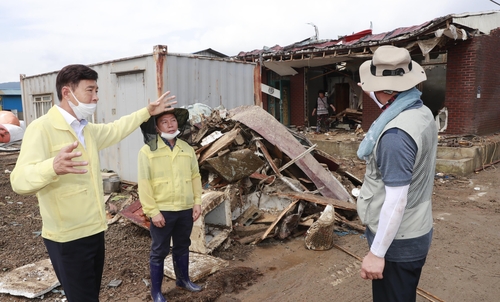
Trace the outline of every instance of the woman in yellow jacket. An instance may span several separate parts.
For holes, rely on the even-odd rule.
[[[171,112],[153,117],[141,125],[146,145],[141,148],[138,157],[138,189],[143,211],[150,219],[150,231],[152,239],[150,258],[151,295],[154,302],[161,302],[166,301],[161,292],[161,288],[163,277],[164,259],[169,254],[171,238],[173,243],[172,256],[177,286],[194,292],[200,291],[201,287],[191,282],[188,273],[190,237],[194,221],[199,218],[201,211],[201,197],[202,189],[198,163],[194,149],[185,142],[177,138],[180,133],[178,129],[183,127],[188,119],[189,113],[186,109],[176,108]]]

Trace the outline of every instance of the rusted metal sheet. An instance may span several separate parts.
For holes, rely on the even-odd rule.
[[[254,82],[253,83],[254,87],[254,91],[256,92],[260,91],[260,86],[262,81],[261,74],[261,66],[260,62],[255,66],[254,71],[254,79],[253,77]],[[254,105],[263,107],[262,106],[262,94],[260,93],[255,93]]]
[[[121,211],[119,213],[121,216],[128,219],[135,224],[149,231],[150,225],[150,221],[148,217],[144,214],[142,210],[142,206],[140,202],[140,200],[137,200]]]
[[[213,191],[207,191],[202,194],[202,211],[201,215],[194,223],[192,232],[190,238],[191,240],[190,251],[203,254],[207,254],[211,252],[227,239],[232,229],[230,202],[226,197],[225,192]],[[139,199],[118,213],[122,216],[140,227],[149,230],[150,226],[150,221],[144,214],[142,210],[142,206]]]
[[[310,61],[310,55],[316,52],[333,51],[359,48],[368,46],[369,47],[374,46],[373,42],[383,42],[388,43],[418,36],[419,34],[430,32],[446,24],[446,22],[455,22],[454,15],[450,15],[442,17],[436,18],[418,25],[398,28],[391,31],[377,34],[372,34],[369,29],[352,35],[348,35],[335,39],[323,40],[319,43],[313,40],[297,42],[283,47],[277,45],[272,48],[268,48],[260,50],[254,50],[250,52],[240,52],[237,57],[244,59],[252,58],[255,60],[259,55],[263,57],[265,65],[267,60],[272,60],[273,57],[277,58],[277,61],[286,61],[289,58],[297,59],[296,55],[303,55],[305,60]],[[282,60],[284,56],[286,60]]]
[[[274,195],[285,197],[285,196],[294,199],[306,200],[307,201],[323,205],[331,205],[336,208],[344,210],[352,211],[356,211],[357,209],[355,204],[344,201],[326,197],[322,196],[305,193],[293,192],[281,193],[277,192],[279,193],[274,193]]]
[[[225,154],[225,155],[207,159],[207,163],[221,176],[228,182],[234,182],[239,180],[250,175],[263,165],[264,163],[254,152],[249,149],[243,149]]]
[[[248,127],[257,132],[269,142],[277,147],[292,159],[297,157],[304,151],[304,147],[297,141],[294,136],[290,134],[286,127],[280,123],[272,116],[260,107],[254,106],[242,106],[231,110],[233,120],[238,121],[244,124]],[[296,164],[314,183],[323,196],[334,198],[344,201],[354,202],[349,194],[341,183],[328,171],[310,154],[306,154],[303,158],[297,160]]]
[[[154,46],[153,54],[155,62],[156,70],[156,79],[157,97],[159,97],[164,93],[163,86],[164,81],[163,80],[164,76],[163,76],[166,56],[167,52],[167,46],[165,45],[158,45]]]

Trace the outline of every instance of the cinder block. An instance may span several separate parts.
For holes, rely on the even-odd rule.
[[[258,208],[254,205],[252,205],[247,209],[238,217],[237,222],[240,225],[244,226],[248,226],[253,223],[256,219],[260,217],[260,212]]]

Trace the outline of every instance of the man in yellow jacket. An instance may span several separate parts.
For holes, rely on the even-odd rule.
[[[180,133],[178,129],[184,127],[189,115],[188,109],[177,108],[172,112],[167,112],[151,118],[141,126],[146,144],[140,151],[138,157],[138,189],[143,211],[151,220],[150,230],[152,241],[150,256],[151,295],[154,302],[166,302],[161,290],[163,278],[164,259],[170,253],[170,242],[173,241],[172,256],[177,286],[194,292],[200,291],[201,287],[191,282],[188,274],[190,237],[194,221],[198,219],[201,214],[201,199],[202,187],[197,158],[193,148],[185,142],[177,137]]]
[[[17,163],[10,177],[13,190],[22,195],[37,194],[42,220],[42,236],[54,269],[69,302],[86,302],[99,301],[99,294],[105,257],[104,232],[107,228],[99,155],[99,151],[120,141],[131,133],[152,116],[172,109],[174,96],[169,97],[168,91],[155,102],[146,107],[109,124],[93,124],[87,122],[87,118],[93,114],[98,100],[97,72],[84,65],[70,65],[63,68],[58,74],[56,80],[56,88],[60,104],[52,107],[47,114],[32,122],[26,129]]]

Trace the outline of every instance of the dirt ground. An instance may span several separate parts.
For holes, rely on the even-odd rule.
[[[500,252],[498,248],[500,223],[500,165],[495,165],[468,178],[456,178],[451,175],[436,178],[433,204],[434,214],[434,236],[431,250],[424,268],[419,288],[444,301],[498,301],[500,294]],[[228,250],[217,250],[213,255],[229,260],[230,267],[198,282],[205,287],[204,292],[193,294],[175,289],[174,281],[165,278],[163,292],[170,301],[214,301],[225,302],[248,301],[371,301],[371,285],[359,277],[360,262],[356,258],[337,248],[326,251],[310,251],[305,248],[303,237],[299,236],[292,239],[280,240],[267,239],[256,246],[245,246],[232,242]],[[13,269],[48,257],[40,235],[41,221],[35,196],[19,196],[11,191],[8,171],[13,169],[17,153],[1,153],[0,158],[0,277]],[[131,302],[150,301],[149,288],[148,256],[150,244],[149,232],[125,220],[120,220],[110,226],[106,234],[106,260],[100,297],[100,301],[126,301]],[[361,234],[354,232],[338,232],[336,244],[356,256],[363,257],[367,251],[366,239]],[[353,160],[342,160],[344,169],[361,178],[364,168],[361,163]],[[66,301],[58,290],[43,295],[43,301]],[[0,293],[0,301],[29,301],[29,299]],[[107,286],[114,279],[123,281],[118,287]],[[416,301],[429,301],[419,296]]]

